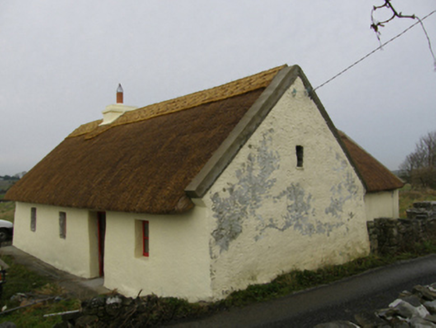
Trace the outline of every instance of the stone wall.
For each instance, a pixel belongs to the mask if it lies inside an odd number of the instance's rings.
[[[426,219],[431,218],[436,219],[436,201],[423,201],[421,202],[416,202],[413,204],[413,208],[408,209],[406,210],[407,216],[407,218],[412,219]]]
[[[402,219],[380,218],[367,222],[368,231],[370,243],[371,253],[376,254],[393,254],[400,251],[404,251],[413,250],[416,244],[426,241],[436,239],[436,218],[419,219]]]

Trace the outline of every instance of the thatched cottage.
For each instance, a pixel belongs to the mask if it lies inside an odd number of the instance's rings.
[[[104,285],[127,295],[154,293],[158,295],[183,297],[191,301],[219,299],[250,284],[268,282],[280,273],[296,268],[313,269],[324,265],[344,262],[370,252],[366,222],[376,217],[398,217],[398,189],[403,184],[384,167],[345,135],[337,130],[299,66],[285,65],[217,87],[138,109],[119,103],[106,107],[103,119],[80,126],[19,181],[7,194],[7,198],[16,201],[14,246],[56,267],[82,277],[104,276]]]

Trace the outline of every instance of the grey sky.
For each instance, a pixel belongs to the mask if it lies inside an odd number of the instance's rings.
[[[369,26],[372,5],[383,3],[379,0],[331,1],[256,0],[208,1],[201,0],[115,1],[66,0],[14,1],[0,1],[0,176],[29,170],[79,125],[102,117],[101,112],[107,105],[115,102],[115,93],[118,83],[122,83],[124,90],[124,102],[128,105],[142,106],[212,87],[283,64],[300,64],[314,88],[378,46],[378,40]],[[420,136],[436,129],[436,76],[426,38],[421,27],[417,26],[340,77],[319,89],[317,93],[337,128],[341,129],[390,169],[395,169],[413,149]],[[436,9],[435,0],[406,1],[394,0],[397,9],[405,14],[413,13],[422,17]],[[396,19],[381,30],[383,43],[415,22],[409,19]],[[436,48],[436,13],[423,22]]]

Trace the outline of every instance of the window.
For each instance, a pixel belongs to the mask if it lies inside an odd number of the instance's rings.
[[[297,163],[297,167],[303,167],[303,151],[304,153],[303,146],[296,146],[296,151]]]
[[[59,212],[59,232],[60,238],[66,239],[66,212]]]
[[[36,209],[37,208],[33,207],[31,209],[31,216],[30,227],[31,231],[35,232],[36,230],[36,220],[37,214]]]
[[[140,258],[145,259],[150,256],[149,243],[149,221],[145,220],[135,220],[134,230],[135,236],[135,241],[134,254],[135,258]]]
[[[143,256],[148,257],[149,257],[149,222],[147,221],[142,221],[142,250]]]

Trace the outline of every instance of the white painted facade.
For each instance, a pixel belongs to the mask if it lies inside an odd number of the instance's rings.
[[[209,265],[210,264],[208,231],[210,230],[207,209],[201,206],[197,206],[187,214],[173,215],[132,214],[117,212],[107,212],[106,221],[107,222],[105,260],[105,288],[116,289],[127,296],[137,296],[141,289],[141,296],[153,293],[160,296],[172,296],[184,298],[190,301],[211,300]],[[144,257],[141,252],[141,220],[149,220],[149,236],[150,250],[149,257]]]
[[[17,202],[16,205],[14,225],[14,235],[13,244],[18,248],[48,263],[61,270],[66,271],[81,277],[89,278],[98,276],[98,262],[97,225],[95,215],[91,212],[83,209],[67,208],[46,205]],[[60,238],[59,212],[66,212],[66,239]],[[35,231],[31,231],[31,207],[36,208],[36,227]]]
[[[399,190],[391,190],[387,191],[368,193],[365,196],[365,202],[366,216],[368,221],[372,221],[376,218],[399,218]]]
[[[325,265],[342,263],[369,253],[369,245],[364,204],[364,189],[362,184],[314,102],[308,97],[301,79],[297,79],[280,100],[208,192],[204,199],[206,206],[212,210],[213,222],[211,233],[211,273],[214,298],[223,298],[234,290],[242,289],[251,284],[269,282],[281,273],[295,269],[315,269]],[[303,167],[297,167],[296,146],[304,146]]]
[[[110,289],[116,289],[121,293],[128,296],[137,296],[140,290],[142,295],[152,294],[184,298],[190,301],[212,300],[210,285],[209,227],[208,210],[198,202],[197,206],[188,213],[177,215],[163,215],[135,214],[119,212],[106,212],[106,222],[104,264],[104,286]],[[14,246],[62,270],[84,278],[99,277],[97,213],[86,210],[45,205],[20,203],[16,204],[14,236]],[[142,255],[142,221],[149,221],[150,233],[149,237],[150,249],[149,258]],[[65,239],[60,238],[59,227],[59,212],[65,212],[67,219],[67,233]],[[35,232],[30,227],[32,207],[36,208],[37,217]]]

